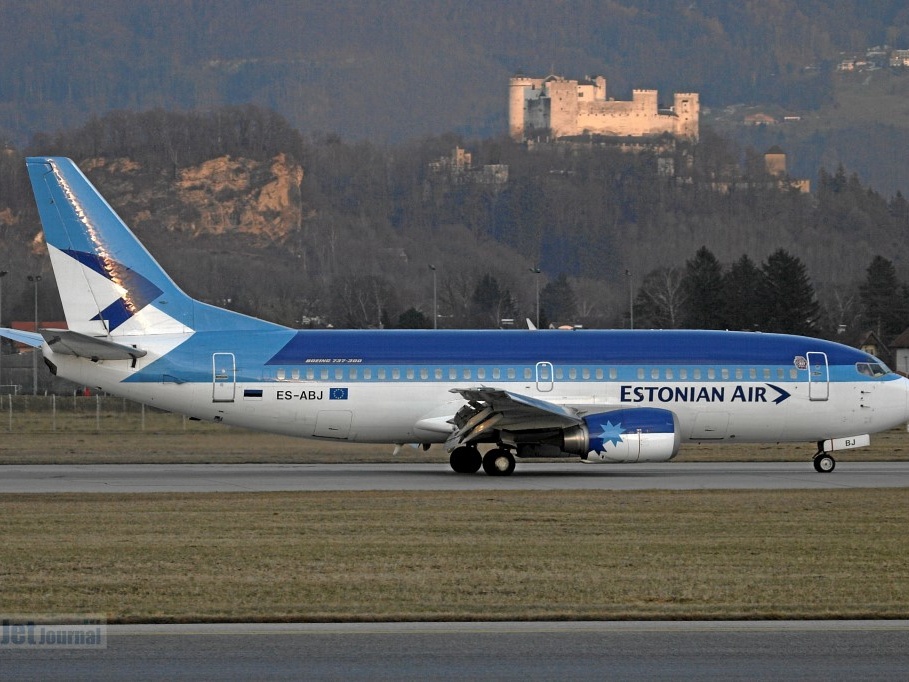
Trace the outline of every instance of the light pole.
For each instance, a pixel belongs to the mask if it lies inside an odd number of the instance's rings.
[[[27,280],[34,283],[34,312],[35,332],[38,333],[39,322],[38,317],[38,284],[42,279],[41,275],[28,275]],[[37,395],[37,360],[38,348],[33,349],[33,395]]]
[[[629,295],[629,317],[630,321],[629,326],[630,329],[634,329],[634,315],[633,292],[633,280],[632,273],[630,269],[626,269],[624,274],[628,277]]]
[[[2,327],[2,278],[8,274],[8,271],[0,270],[0,327]],[[4,386],[3,385],[2,374],[2,345],[0,345],[0,387]]]
[[[433,330],[437,329],[438,314],[437,311],[437,274],[436,267],[431,264],[427,267],[432,271],[433,281]]]
[[[540,326],[540,299],[539,280],[539,276],[541,272],[540,268],[535,267],[528,270],[536,275],[535,279],[536,297],[536,326],[538,330]]]

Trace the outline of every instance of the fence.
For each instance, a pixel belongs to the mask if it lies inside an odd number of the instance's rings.
[[[62,396],[0,395],[0,431],[15,432],[54,432],[58,431],[91,433],[132,432],[136,431],[175,432],[187,430],[189,420],[184,416],[170,413],[122,398],[101,395],[87,396]],[[192,428],[203,426],[194,422]]]

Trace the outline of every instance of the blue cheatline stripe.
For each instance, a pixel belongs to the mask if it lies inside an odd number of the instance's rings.
[[[468,331],[336,330],[296,332],[279,351],[267,360],[268,365],[344,364],[355,363],[385,365],[415,364],[476,365],[530,364],[545,360],[557,364],[582,363],[652,366],[721,365],[748,365],[773,366],[793,363],[795,356],[804,356],[809,352],[825,352],[831,365],[868,361],[870,356],[858,350],[828,341],[783,335],[711,331],[634,331],[622,330],[600,331]]]

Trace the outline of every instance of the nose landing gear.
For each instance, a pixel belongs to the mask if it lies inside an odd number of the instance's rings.
[[[828,473],[833,471],[836,463],[834,458],[829,454],[823,451],[819,451],[813,458],[813,462],[815,470],[820,473]]]

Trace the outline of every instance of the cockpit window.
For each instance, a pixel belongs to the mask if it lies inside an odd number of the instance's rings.
[[[889,371],[883,364],[872,362],[861,362],[856,364],[856,369],[860,374],[871,377],[878,377],[886,375]]]

